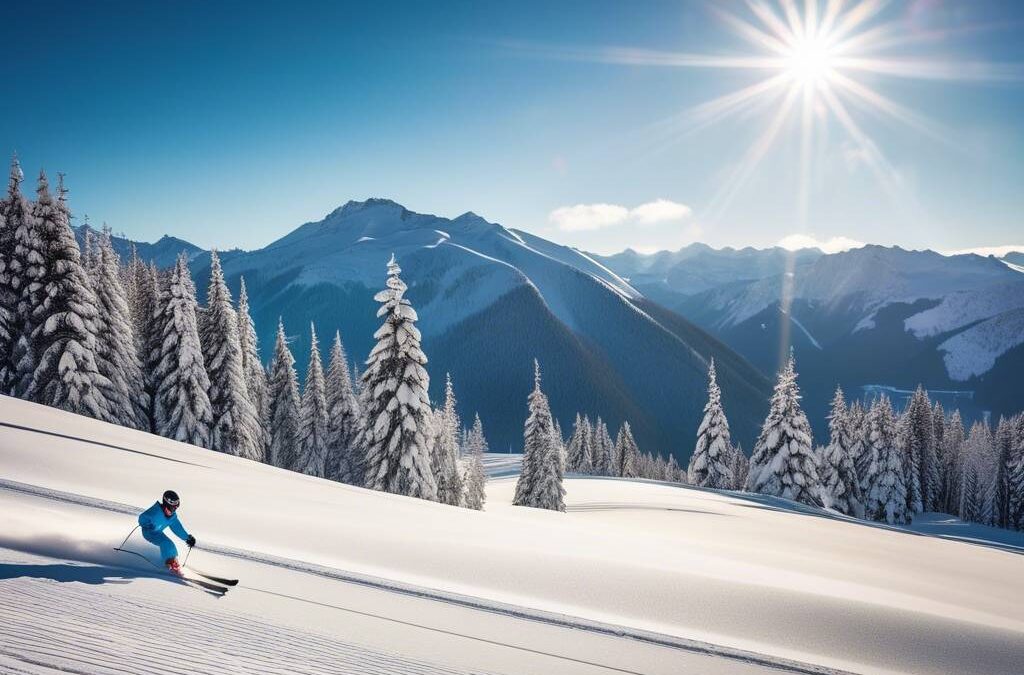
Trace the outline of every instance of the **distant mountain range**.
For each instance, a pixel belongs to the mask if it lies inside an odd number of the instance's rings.
[[[459,400],[459,410],[468,425],[479,411],[493,451],[516,450],[521,447],[527,395],[532,387],[534,357],[539,360],[553,410],[567,435],[577,411],[605,418],[614,434],[621,422],[628,419],[642,448],[688,460],[706,396],[706,369],[714,357],[735,434],[748,448],[766,413],[771,384],[763,373],[711,335],[650,299],[588,255],[523,232],[511,230],[470,213],[451,219],[415,213],[389,200],[373,199],[344,205],[317,222],[307,223],[261,250],[222,252],[221,259],[231,290],[237,294],[240,276],[245,277],[264,360],[270,357],[278,316],[283,317],[302,378],[308,357],[310,320],[315,322],[323,343],[339,328],[352,360],[359,366],[372,346],[372,334],[379,325],[373,294],[383,287],[386,261],[395,253],[420,319],[434,400],[442,398],[445,372],[451,373]],[[185,242],[175,243],[164,237],[159,264],[168,264],[177,249],[188,253],[200,296],[205,296],[210,257]],[[153,250],[136,245],[140,255]]]
[[[441,397],[444,372],[451,372],[464,419],[479,411],[495,451],[519,448],[534,356],[542,363],[545,389],[566,435],[577,411],[603,416],[613,429],[628,419],[643,447],[687,461],[705,398],[707,359],[715,357],[733,434],[749,451],[765,414],[773,375],[790,344],[796,353],[805,403],[819,442],[825,440],[827,404],[837,383],[852,396],[868,397],[885,390],[898,402],[920,381],[947,407],[958,407],[970,418],[1024,410],[1024,252],[999,258],[871,246],[828,255],[816,249],[715,249],[702,244],[646,255],[629,250],[608,257],[590,254],[490,222],[471,212],[452,219],[416,213],[386,199],[351,202],[258,250],[220,252],[231,289],[237,294],[239,276],[245,276],[264,358],[269,359],[278,316],[283,316],[302,377],[309,354],[309,321],[315,322],[324,343],[339,328],[354,363],[361,366],[378,323],[373,295],[383,284],[386,259],[395,252],[419,314],[435,400]],[[208,251],[167,235],[154,244],[135,243],[139,255],[166,267],[182,251],[189,256],[200,295],[204,297],[209,265]],[[116,237],[115,246],[126,256],[132,242]]]
[[[1000,258],[969,254],[946,256],[930,251],[910,251],[895,247],[868,246],[828,256],[815,248],[792,252],[781,249],[714,249],[698,243],[677,251],[644,255],[629,251],[606,257],[594,256],[644,294],[698,324],[746,357],[765,374],[775,371],[788,343],[795,348],[806,401],[818,434],[823,434],[825,407],[832,389],[839,383],[852,394],[869,394],[887,388],[898,400],[920,381],[948,405],[955,405],[972,416],[1005,414],[1024,408],[1024,392],[1020,385],[1024,369],[1024,271],[1024,254],[1015,251]]]

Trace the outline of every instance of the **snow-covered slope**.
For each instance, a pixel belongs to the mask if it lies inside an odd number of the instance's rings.
[[[652,673],[827,672],[1016,673],[1024,656],[1024,588],[1019,550],[957,542],[853,522],[788,502],[639,481],[569,479],[565,515],[510,506],[513,478],[492,480],[487,510],[481,513],[373,492],[308,477],[0,397],[0,514],[0,668],[43,673],[61,668],[84,672],[365,672]],[[222,600],[154,575],[146,562],[110,550],[134,525],[133,514],[170,486],[183,495],[182,520],[200,542],[189,563],[242,579]],[[128,545],[145,554],[147,545],[134,538]]]

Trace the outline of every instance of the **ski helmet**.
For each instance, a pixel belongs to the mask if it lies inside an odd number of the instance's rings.
[[[163,493],[162,500],[162,505],[170,509],[176,509],[180,504],[180,500],[178,494],[172,490],[168,490]]]

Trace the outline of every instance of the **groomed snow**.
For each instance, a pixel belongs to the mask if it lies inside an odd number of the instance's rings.
[[[511,507],[514,478],[492,478],[483,513],[340,485],[0,397],[0,514],[0,668],[40,672],[63,668],[92,672],[231,672],[299,670],[305,672],[727,673],[763,671],[770,666],[794,672],[1016,672],[1024,656],[1024,587],[1020,553],[1010,548],[971,544],[856,523],[786,502],[642,481],[575,479],[566,481],[568,514]],[[146,564],[111,550],[134,525],[132,514],[172,486],[183,496],[182,520],[199,541],[190,563],[243,580],[222,600],[154,575]],[[516,460],[489,458],[494,468]],[[137,537],[129,544],[145,552]]]

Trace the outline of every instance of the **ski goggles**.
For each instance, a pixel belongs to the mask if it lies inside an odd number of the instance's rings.
[[[180,503],[178,500],[164,500],[162,503],[164,507],[172,511],[174,511],[179,507]]]

